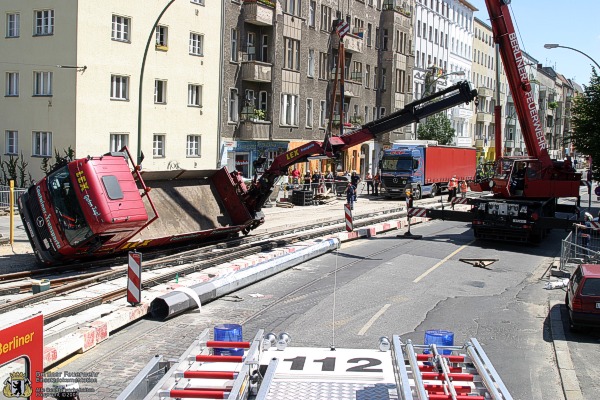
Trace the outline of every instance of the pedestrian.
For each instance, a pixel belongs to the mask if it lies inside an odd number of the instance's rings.
[[[591,223],[593,219],[593,215],[587,212],[584,215],[584,224],[576,224],[577,230],[581,245],[583,249],[582,253],[587,258],[590,254],[589,249],[590,243],[590,239]]]
[[[321,175],[319,171],[320,170],[314,170],[314,172],[311,179],[312,183],[312,187],[313,193],[316,195],[318,193],[318,189],[320,185],[321,181]]]
[[[356,172],[357,171],[353,171],[351,177],[351,182],[354,187],[355,193],[354,201],[356,202],[357,200],[356,194],[358,189],[358,184],[360,180],[360,178]]]
[[[325,177],[325,180],[327,189],[331,189],[332,187],[332,183],[334,180],[334,175],[332,171],[330,170],[329,170]]]
[[[575,169],[576,170],[577,170],[578,162],[577,158],[575,157],[573,160],[573,165]]]
[[[310,170],[307,170],[305,174],[304,173],[303,190],[306,191],[307,191],[311,189],[311,177]]]
[[[292,176],[292,182],[295,186],[296,185],[299,183],[300,173],[296,167],[294,167],[291,174]]]
[[[350,209],[353,210],[356,194],[356,190],[354,186],[351,182],[348,182],[345,193],[346,191],[347,204],[350,205]]]
[[[453,176],[448,184],[448,202],[451,202],[454,197],[456,197],[457,186],[457,182],[456,175],[453,175]]]
[[[460,184],[460,190],[461,196],[462,198],[466,198],[467,190],[468,192],[468,187],[467,182],[463,180]]]
[[[379,194],[380,179],[380,175],[378,171],[377,173],[373,179],[373,191],[374,189],[373,195],[378,196]]]
[[[367,187],[367,195],[368,195],[373,192],[374,192],[373,179],[373,178],[370,172],[368,172],[365,178],[366,183]]]

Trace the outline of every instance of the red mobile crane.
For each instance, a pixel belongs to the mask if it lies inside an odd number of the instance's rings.
[[[577,198],[578,206],[581,174],[577,173],[568,162],[552,160],[549,155],[542,122],[540,119],[520,48],[508,7],[510,0],[485,0],[489,15],[495,41],[498,45],[528,153],[527,157],[501,157],[496,160],[493,175],[487,183],[491,189],[494,196],[475,199],[470,199],[471,209],[469,213],[444,210],[426,210],[427,217],[472,222],[475,238],[512,241],[540,241],[551,228],[569,228],[573,221],[555,217],[556,212],[578,213],[576,205],[558,204],[558,198]],[[502,147],[500,135],[496,134],[496,150]],[[497,117],[496,130],[501,128]],[[418,213],[416,208],[409,213]]]
[[[57,264],[79,259],[88,259],[136,249],[141,250],[192,242],[199,243],[221,237],[246,233],[262,224],[264,217],[261,210],[272,191],[277,177],[286,174],[290,165],[304,161],[310,156],[338,157],[345,149],[459,104],[476,100],[477,93],[466,80],[444,90],[411,103],[401,110],[364,125],[359,129],[340,136],[327,136],[323,142],[314,141],[280,155],[264,173],[247,187],[236,171],[229,173],[226,168],[208,171],[188,170],[146,171],[135,165],[128,151],[78,159],[57,166],[50,174],[34,184],[18,199],[19,211],[36,257],[44,264]],[[264,159],[255,164],[258,169]]]

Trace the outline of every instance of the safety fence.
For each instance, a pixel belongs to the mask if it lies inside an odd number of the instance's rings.
[[[567,272],[572,272],[577,265],[584,263],[600,263],[600,222],[592,222],[589,227],[582,224],[576,224],[573,229],[562,242],[560,264],[560,269]]]
[[[318,182],[304,183],[301,181],[294,182],[291,178],[288,182],[282,182],[279,184],[280,192],[284,195],[280,197],[290,197],[293,191],[312,191],[315,196],[321,194],[329,193],[330,195],[343,196],[348,186],[348,180],[335,180],[323,179]],[[357,194],[370,194],[375,190],[372,188],[367,189],[367,183],[364,181],[358,183]],[[378,192],[382,191],[380,186]]]
[[[0,185],[0,208],[9,207],[10,205],[10,187],[8,186]],[[20,195],[24,193],[28,189],[20,188],[15,188],[13,194],[14,207],[18,206],[17,205],[17,200]]]

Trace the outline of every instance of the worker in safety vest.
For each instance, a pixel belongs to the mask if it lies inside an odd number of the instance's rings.
[[[406,188],[405,193],[406,204],[407,210],[410,208],[414,207],[413,206],[414,197],[411,189],[410,188]]]
[[[466,195],[468,190],[468,186],[466,181],[461,181],[460,186],[460,190],[461,196],[462,198],[466,198]]]
[[[458,182],[455,174],[451,179],[448,184],[448,201],[450,202],[456,195],[458,184]]]

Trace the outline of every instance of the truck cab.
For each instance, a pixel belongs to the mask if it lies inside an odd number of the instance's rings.
[[[424,166],[424,151],[423,147],[398,144],[393,144],[391,149],[385,150],[380,162],[381,178],[382,184],[386,190],[386,197],[401,197],[405,196],[405,190],[408,186],[412,189],[414,198],[419,199],[423,195],[431,195],[431,186],[425,187],[423,168]]]
[[[74,254],[91,253],[103,248],[112,249],[115,245],[128,239],[148,223],[149,217],[136,182],[130,170],[124,153],[114,153],[100,157],[90,157],[73,161],[59,167],[31,187],[19,199],[18,204],[20,213],[35,254],[41,263],[50,264]]]

